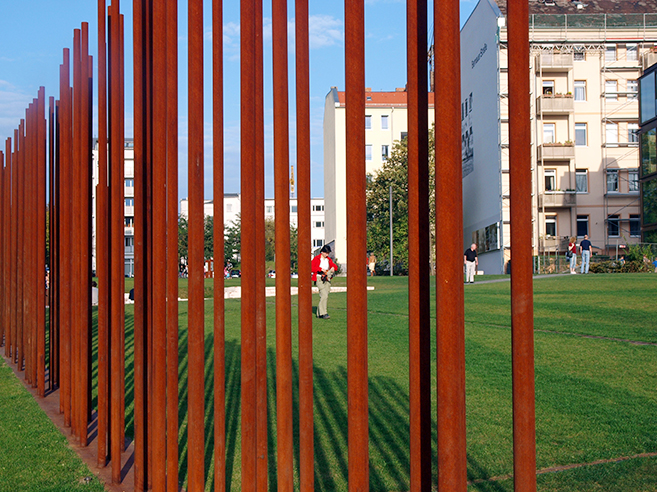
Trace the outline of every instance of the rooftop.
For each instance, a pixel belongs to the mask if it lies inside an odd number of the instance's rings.
[[[374,92],[367,88],[365,94],[366,100],[365,107],[398,107],[403,108],[407,107],[407,93],[405,89],[399,88],[394,91],[384,92]],[[340,106],[344,107],[346,100],[346,93],[343,91],[338,91],[338,97]],[[428,93],[429,107],[434,107],[434,93]]]
[[[532,14],[603,14],[657,14],[657,0],[529,0],[529,13]],[[503,15],[507,16],[507,0],[495,0]]]

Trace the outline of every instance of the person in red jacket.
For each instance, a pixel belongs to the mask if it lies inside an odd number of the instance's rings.
[[[321,250],[319,255],[315,256],[311,263],[312,279],[319,291],[319,302],[316,313],[318,318],[329,319],[330,317],[327,312],[328,300],[328,296],[330,292],[331,280],[337,269],[337,265],[333,262],[329,256],[331,249],[329,245],[324,245]]]

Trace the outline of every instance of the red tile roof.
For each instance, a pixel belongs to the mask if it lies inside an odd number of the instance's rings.
[[[381,92],[375,92],[367,91],[365,94],[366,98],[365,107],[407,107],[407,91]],[[338,95],[340,106],[344,107],[346,100],[346,93],[343,91],[338,91]],[[434,107],[434,93],[428,93],[429,107]]]

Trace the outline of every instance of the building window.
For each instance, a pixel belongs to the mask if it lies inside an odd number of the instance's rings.
[[[574,83],[574,101],[586,101],[586,80],[575,80]]]
[[[606,172],[606,188],[608,193],[615,193],[619,191],[619,169],[608,169]]]
[[[317,212],[325,211],[324,210],[324,205],[313,205],[312,207],[312,211]]]
[[[231,212],[232,214],[232,204],[226,204],[226,210],[227,212]]]
[[[639,190],[639,175],[638,170],[631,170],[629,171],[628,172],[628,181],[629,191],[632,192],[638,192]]]
[[[291,205],[291,213],[296,214],[297,212],[297,205]]]
[[[313,227],[318,228],[323,228],[324,226],[324,222],[322,221],[316,221],[313,223]]]
[[[589,219],[587,215],[578,215],[577,218],[577,236],[580,237],[584,237],[584,236],[589,234],[589,229],[588,225]]]
[[[381,129],[384,130],[388,130],[389,128],[389,115],[382,115],[381,118]]]
[[[543,84],[543,95],[551,96],[554,95],[554,81],[552,80],[544,80],[542,84]]]
[[[575,123],[575,146],[587,146],[587,123]]]
[[[127,236],[129,237],[125,237],[125,247],[127,247],[129,248],[134,246],[134,237],[132,236]]]
[[[129,207],[133,207],[134,205],[134,198],[125,198],[125,206]]]
[[[555,215],[546,215],[545,222],[545,232],[547,236],[557,236],[557,223],[556,225],[557,216]]]
[[[609,123],[609,121],[606,125],[606,145],[618,145],[618,124],[614,123]]]
[[[372,119],[371,115],[366,115],[365,118],[365,129],[367,130],[371,130],[372,128]]]
[[[134,179],[125,179],[125,187],[134,187]]]
[[[324,240],[322,239],[314,239],[313,242],[313,247],[322,247],[324,244]]]
[[[371,161],[372,159],[372,145],[368,144],[367,146],[366,144],[366,159],[367,161]]]
[[[618,98],[617,94],[618,90],[618,85],[617,80],[605,80],[605,97],[608,101],[613,100],[617,100]]]
[[[628,143],[637,143],[638,145],[639,139],[639,125],[635,123],[628,123]]]
[[[585,48],[581,46],[577,46],[574,50],[573,57],[574,61],[585,61],[586,59],[586,53]]]
[[[636,44],[629,44],[627,45],[626,46],[626,60],[629,61],[638,61],[638,48]]]
[[[544,123],[543,126],[543,143],[555,143],[555,131],[556,133],[555,124],[553,123]]]
[[[556,169],[545,169],[544,173],[545,177],[545,191],[556,191]]]
[[[267,206],[266,207],[266,214],[270,215],[273,214],[273,206],[269,205]]]
[[[630,228],[630,236],[633,237],[641,237],[640,215],[636,214],[632,214],[631,213],[629,222]]]
[[[576,169],[576,189],[577,193],[588,193],[588,169]]]
[[[611,237],[617,237],[620,235],[619,232],[619,216],[617,215],[609,215],[608,218],[608,236]]]
[[[389,146],[387,145],[382,145],[381,148],[382,159],[386,161],[389,155]]]
[[[628,80],[627,83],[627,90],[628,94],[627,96],[629,100],[637,100],[638,98],[638,81],[636,80]]]
[[[608,62],[612,62],[616,61],[617,58],[616,53],[616,46],[614,45],[609,45],[605,47],[605,61]]]
[[[125,217],[125,227],[134,227],[134,217]]]

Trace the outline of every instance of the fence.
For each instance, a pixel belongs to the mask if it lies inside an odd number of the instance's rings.
[[[46,139],[43,88],[14,133],[14,150],[8,138],[1,176],[2,204],[2,245],[2,319],[0,335],[7,355],[44,396],[47,389],[58,392],[65,421],[82,446],[88,445],[91,411],[91,352],[98,350],[97,465],[111,466],[113,482],[121,482],[125,442],[125,338],[123,233],[124,21],[118,1],[98,1],[98,115],[100,152],[97,225],[98,340],[92,340],[90,244],[92,80],[87,23],[74,31],[73,56],[64,48],[58,101],[50,100]],[[177,2],[133,1],[135,153],[134,471],[134,490],[178,490],[178,402],[177,119]],[[241,0],[241,129],[242,255],[253,260],[243,263],[241,315],[241,491],[267,489],[267,366],[264,276],[264,212],[263,23],[262,2]],[[276,425],[278,490],[293,490],[293,398],[296,390],[299,402],[299,473],[301,490],[314,489],[312,317],[309,264],[299,264],[299,388],[293,388],[289,251],[287,1],[274,0],[272,9],[276,228]],[[427,4],[417,0],[408,1],[409,213],[410,465],[411,491],[431,489],[431,392],[429,266],[427,74]],[[514,473],[516,490],[536,490],[535,461],[530,158],[527,2],[509,2],[510,157],[513,269],[511,282],[512,300]],[[203,253],[203,0],[188,0],[189,52],[189,250],[187,471],[189,491],[204,490],[205,436]],[[440,262],[436,271],[438,480],[440,490],[466,490],[464,316],[462,271],[459,262]],[[445,49],[440,71],[436,75],[437,138],[435,153],[441,156],[441,178],[435,187],[436,205],[442,212],[435,225],[441,256],[461,257],[462,215],[460,129],[459,1],[434,2],[434,44]],[[364,0],[345,0],[347,180],[347,262],[358,264],[366,254],[365,155]],[[348,274],[348,470],[350,491],[369,489],[367,300],[365,268]],[[302,0],[295,3],[299,208],[299,257],[310,257],[310,201],[308,3]],[[225,326],[223,296],[214,296],[213,328],[214,490],[226,489]],[[212,0],[213,182],[216,221],[223,222],[223,118],[222,1]],[[46,142],[48,146],[50,212],[49,367],[45,367],[45,295],[44,286]],[[214,251],[223,251],[223,236],[215,228]],[[223,276],[214,276],[215,291],[224,291]],[[16,238],[35,238],[20,246]]]

